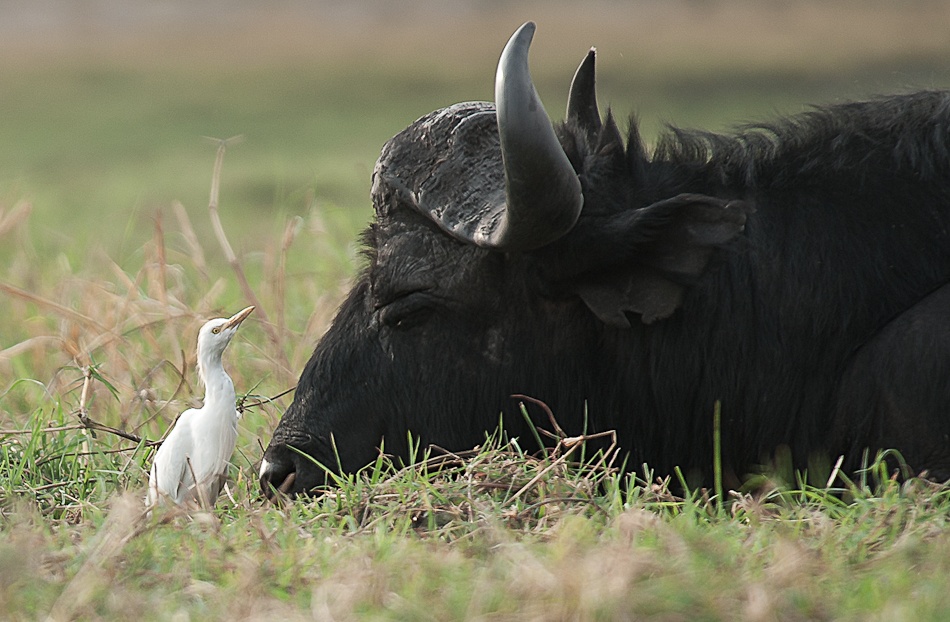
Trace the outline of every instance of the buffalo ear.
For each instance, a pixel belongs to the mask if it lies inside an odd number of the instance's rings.
[[[685,291],[704,274],[714,254],[721,249],[734,245],[744,228],[747,214],[753,211],[750,204],[740,201],[729,201],[699,194],[682,194],[643,208],[623,213],[598,226],[603,236],[599,243],[600,253],[608,252],[586,266],[586,270],[573,279],[571,288],[601,321],[614,326],[630,328],[629,314],[638,314],[645,325],[669,317],[681,305]],[[588,233],[588,243],[599,244],[594,231]]]

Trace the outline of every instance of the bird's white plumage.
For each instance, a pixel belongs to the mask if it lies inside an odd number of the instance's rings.
[[[235,405],[235,391],[231,379],[225,371],[222,362],[223,352],[243,320],[253,311],[254,307],[248,307],[230,318],[219,318],[208,321],[200,330],[198,337],[198,374],[205,386],[205,398],[202,408],[185,410],[156,453],[151,468],[146,502],[150,507],[166,500],[182,505],[212,507],[226,480],[228,464],[236,443],[238,414]]]

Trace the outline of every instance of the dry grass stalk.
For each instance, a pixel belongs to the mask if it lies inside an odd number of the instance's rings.
[[[106,333],[110,331],[104,326],[90,317],[51,300],[4,282],[0,282],[0,290],[8,295],[19,298],[37,305],[62,317],[84,325],[89,328],[101,333]]]
[[[32,210],[32,204],[26,201],[20,200],[8,211],[0,207],[0,237],[16,229],[27,221]]]
[[[61,339],[56,336],[43,335],[30,338],[8,347],[0,351],[0,361],[8,360],[21,355],[30,350],[42,348],[49,345],[62,343]]]
[[[204,279],[209,281],[209,274],[203,250],[196,235],[190,219],[184,206],[180,201],[173,201],[172,207],[179,225],[182,235],[188,247],[192,263]]]
[[[237,265],[237,270],[243,275],[240,265],[223,229],[218,212],[221,174],[223,166],[223,158],[228,144],[235,144],[243,140],[243,136],[235,136],[227,139],[210,139],[218,144],[213,170],[209,202],[209,210],[213,229],[227,261],[233,268]]]
[[[162,222],[162,213],[160,209],[156,214],[154,220],[154,241],[153,243],[155,255],[153,276],[150,280],[157,286],[158,293],[157,298],[164,310],[168,310],[168,297],[166,280],[167,264],[165,250],[164,232]]]
[[[256,307],[256,312],[265,331],[285,369],[289,369],[289,364],[282,350],[280,336],[271,323],[265,308],[251,287],[247,279],[242,266],[229,242],[221,222],[219,214],[219,197],[220,181],[224,155],[228,145],[239,141],[243,138],[239,136],[227,139],[217,140],[218,144],[213,171],[209,201],[209,213],[213,230],[220,246],[230,267],[235,274],[242,291],[249,302]]]
[[[97,590],[104,589],[109,581],[105,568],[113,560],[118,557],[127,543],[146,529],[146,513],[141,507],[141,500],[129,494],[115,498],[113,507],[98,534],[87,546],[86,557],[81,567],[65,586],[51,608],[47,620],[54,621],[79,619]]]
[[[342,488],[331,487],[321,491],[324,503],[355,519],[355,533],[367,533],[379,528],[396,529],[405,524],[421,535],[430,534],[444,540],[466,539],[482,529],[493,529],[500,518],[509,529],[519,532],[541,532],[564,517],[592,512],[607,515],[596,499],[604,480],[617,474],[610,461],[596,460],[581,465],[568,460],[582,444],[602,435],[561,439],[555,447],[539,456],[528,455],[510,443],[502,445],[493,439],[484,447],[464,452],[445,452],[436,446],[430,449],[440,452],[412,465],[398,469],[377,482],[365,481],[360,485],[344,484]],[[327,520],[329,516],[323,514],[313,520]]]
[[[282,238],[279,259],[275,281],[276,285],[275,300],[277,307],[277,331],[282,340],[285,336],[286,328],[285,312],[286,286],[286,263],[288,252],[301,228],[303,221],[299,216],[287,221]]]

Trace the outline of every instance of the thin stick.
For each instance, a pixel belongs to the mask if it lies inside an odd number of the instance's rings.
[[[204,489],[199,483],[194,470],[189,456],[186,456],[186,463],[191,474],[194,484],[194,489],[195,497],[201,509],[210,509]]]
[[[83,424],[76,424],[72,425],[44,428],[36,430],[28,429],[0,429],[0,436],[17,435],[21,435],[37,433],[50,433],[73,430],[84,429],[88,427]]]
[[[148,447],[160,446],[163,440],[152,440],[97,422],[89,417],[85,404],[88,394],[88,386],[91,382],[92,376],[90,368],[86,367],[82,369],[84,376],[83,389],[80,400],[80,408],[76,413],[81,423],[77,425],[47,428],[36,430],[0,430],[0,435],[17,435],[38,432],[42,433],[86,429],[105,432],[138,444],[143,444]],[[272,401],[294,390],[296,386],[270,397],[265,401]],[[99,452],[97,453],[108,453],[134,450],[134,447],[116,450]],[[245,408],[261,405],[265,400],[247,405]],[[90,454],[98,452],[87,452]]]
[[[93,376],[91,366],[82,366],[83,378],[84,378],[82,388],[79,407],[77,414],[80,421],[84,428],[94,431],[103,431],[137,443],[142,443],[144,439],[133,434],[128,433],[113,427],[105,425],[93,420],[89,417],[86,405]],[[158,443],[145,440],[146,444],[153,445]]]
[[[130,441],[137,443],[143,443],[147,446],[155,446],[160,445],[161,441],[156,441],[148,440],[142,437],[100,423],[86,416],[83,427],[92,430],[106,432]],[[82,414],[80,418],[82,421]]]
[[[522,394],[512,394],[511,397],[515,399],[527,401],[542,408],[546,414],[557,435],[556,437],[552,436],[556,440],[566,438],[567,436],[563,429],[559,426],[553,413],[549,406],[544,402],[538,399]]]
[[[270,321],[265,309],[250,286],[242,267],[228,240],[221,222],[218,209],[220,181],[223,159],[227,146],[243,138],[239,136],[226,139],[213,139],[218,141],[218,146],[213,171],[209,201],[209,213],[211,222],[215,235],[228,263],[234,272],[245,296],[256,308],[256,312],[271,342],[281,354],[285,358],[280,347],[280,338]],[[284,365],[289,367],[289,362]]]
[[[82,369],[84,379],[82,387],[78,414],[81,422],[88,427],[88,422],[90,421],[86,407],[88,395],[88,391],[91,384],[92,375],[90,366],[83,366]]]
[[[531,488],[538,482],[551,470],[560,464],[564,463],[580,444],[575,444],[569,448],[569,450],[539,472],[526,484],[505,502],[512,504],[523,494]]]
[[[261,406],[265,404],[273,401],[290,393],[296,389],[296,385],[266,399],[261,399],[256,402],[246,403],[241,402],[237,409],[241,413],[248,409]]]
[[[179,393],[186,383],[187,361],[183,350],[179,350],[182,360],[182,368],[180,371],[169,359],[164,359],[147,371],[139,384],[140,387],[150,380],[151,376],[161,367],[168,366],[175,372],[179,379],[177,386],[172,394],[155,412],[151,413],[147,420],[138,424],[137,428],[146,424],[160,414],[176,399]],[[131,415],[132,407],[134,400],[128,402],[128,406],[122,414],[122,422],[127,421]]]
[[[74,457],[80,457],[98,455],[109,455],[133,452],[139,447],[137,446],[126,447],[82,452],[75,452],[67,454],[59,454],[50,456],[41,460],[37,461],[37,467],[45,464],[58,461],[67,456]],[[145,447],[153,447],[157,445],[158,441],[144,441]]]
[[[83,378],[84,376],[79,406],[79,418],[82,424],[89,426],[89,419],[86,406],[90,387],[92,382],[92,370],[90,365],[82,366]],[[84,437],[81,441],[81,446],[84,450],[89,451],[90,447],[88,438]],[[91,437],[96,438],[95,430],[91,428]]]
[[[840,472],[841,472],[841,467],[844,459],[844,455],[839,456],[831,473],[826,483],[826,488],[830,488]]]

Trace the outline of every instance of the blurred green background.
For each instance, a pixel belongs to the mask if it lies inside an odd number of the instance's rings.
[[[649,139],[667,122],[715,129],[803,109],[806,105],[899,90],[950,86],[950,2],[872,0],[859,2],[765,1],[504,2],[488,0],[383,2],[134,2],[74,0],[0,3],[0,210],[27,200],[34,208],[27,231],[39,262],[59,251],[75,262],[100,248],[121,264],[135,260],[136,249],[152,235],[155,218],[177,200],[185,205],[200,235],[209,235],[206,209],[215,145],[202,137],[245,137],[226,154],[221,195],[222,217],[236,247],[243,253],[259,248],[262,228],[279,230],[286,217],[321,209],[349,239],[372,216],[368,197],[372,167],[382,143],[421,115],[456,101],[492,98],[494,63],[509,34],[526,18],[539,22],[532,53],[532,72],[551,116],[560,119],[572,72],[590,45],[598,46],[601,105],[610,105],[622,120],[636,112]]]

